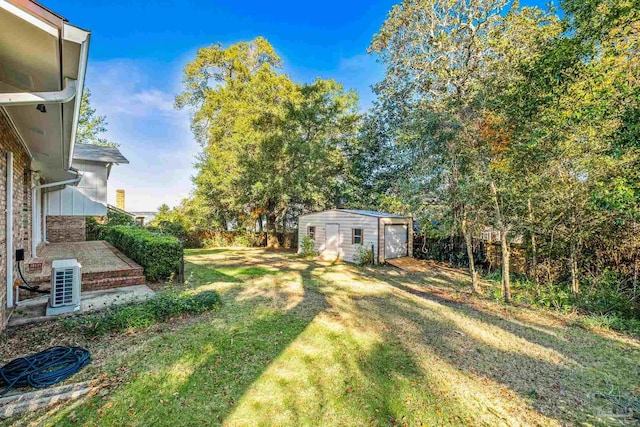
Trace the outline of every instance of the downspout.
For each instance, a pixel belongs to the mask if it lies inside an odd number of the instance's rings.
[[[78,177],[70,180],[68,180],[43,184],[32,187],[32,203],[36,200],[37,190],[58,186],[65,185],[70,185],[78,183],[82,178],[81,174]],[[38,221],[37,215],[38,211],[32,207],[32,233],[34,234],[37,232],[35,223]],[[32,235],[32,242],[31,255],[34,259],[37,255],[36,253],[37,247],[36,243],[36,239]],[[46,217],[45,219],[45,225],[43,229],[44,232],[42,237],[42,241],[46,241]],[[40,201],[35,203],[42,203],[41,198]]]
[[[44,104],[56,104],[69,102],[76,97],[76,91],[77,87],[76,80],[68,78],[65,78],[65,86],[63,90],[50,92],[27,92],[5,93],[0,94],[0,105],[5,106],[33,105]]]
[[[6,293],[7,299],[6,303],[8,308],[13,307],[13,261],[14,257],[13,250],[13,152],[7,152],[6,183],[6,268]]]

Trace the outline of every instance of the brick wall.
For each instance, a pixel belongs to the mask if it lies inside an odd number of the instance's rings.
[[[47,216],[46,221],[47,233],[47,241],[51,243],[77,242],[86,240],[86,221],[85,217],[75,216]]]
[[[6,261],[6,225],[7,161],[7,152],[13,152],[13,188],[14,192],[13,203],[13,243],[12,254],[17,249],[24,249],[26,258],[30,258],[31,240],[31,190],[33,175],[30,169],[30,159],[19,138],[4,111],[0,108],[0,335],[6,328]],[[14,278],[18,277],[17,270],[14,265]],[[13,257],[9,262],[13,263]]]

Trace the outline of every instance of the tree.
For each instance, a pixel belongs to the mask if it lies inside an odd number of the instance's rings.
[[[191,112],[193,132],[203,148],[197,166],[195,197],[199,199],[199,206],[208,206],[209,215],[221,228],[254,226],[265,218],[269,232],[280,230],[292,208],[298,211],[335,206],[347,181],[345,156],[346,148],[354,139],[359,118],[357,111],[357,96],[352,92],[346,92],[336,81],[319,79],[311,84],[297,84],[281,71],[282,63],[271,45],[262,37],[252,41],[238,43],[226,48],[216,45],[199,50],[194,61],[186,66],[184,72],[184,90],[176,99],[177,108],[188,108]]]
[[[76,143],[115,147],[120,145],[110,141],[101,136],[107,131],[107,116],[97,115],[96,110],[91,107],[91,92],[87,87],[82,96],[79,119],[76,136]]]
[[[405,1],[393,8],[379,33],[375,35],[370,50],[378,54],[386,65],[386,78],[376,86],[377,93],[402,116],[412,116],[413,128],[420,130],[413,139],[426,161],[422,181],[447,205],[456,225],[460,227],[470,247],[473,230],[478,224],[471,224],[471,218],[480,218],[479,212],[486,211],[485,201],[490,198],[494,201],[494,224],[501,230],[503,255],[503,288],[505,300],[510,300],[509,269],[509,255],[507,237],[508,228],[502,210],[501,195],[489,168],[491,150],[477,138],[483,114],[482,81],[493,60],[491,46],[493,32],[500,23],[508,2],[504,0],[483,0],[472,3],[423,1]],[[471,255],[469,265],[473,289],[478,292],[476,275]],[[462,196],[471,193],[487,196],[468,198]],[[428,126],[423,126],[417,118],[423,116]],[[478,206],[471,205],[471,201],[480,202]]]

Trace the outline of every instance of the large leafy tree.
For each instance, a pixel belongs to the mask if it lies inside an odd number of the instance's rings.
[[[409,135],[409,143],[422,155],[416,158],[423,163],[419,169],[420,182],[449,209],[453,219],[452,226],[462,230],[471,252],[471,239],[474,228],[480,226],[473,221],[487,210],[487,200],[493,200],[493,224],[501,231],[503,255],[503,287],[505,299],[510,300],[509,271],[508,223],[503,209],[505,198],[490,167],[503,152],[491,148],[492,141],[483,141],[479,134],[485,115],[482,84],[495,58],[492,52],[492,38],[508,5],[505,0],[483,0],[471,3],[423,0],[419,1],[405,1],[393,8],[379,33],[373,39],[371,50],[380,55],[387,68],[386,78],[375,87],[384,104],[391,106],[400,118],[401,137]],[[470,255],[470,272],[474,290],[479,291],[472,259]]]
[[[377,86],[383,133],[395,151],[403,147],[416,160],[407,170],[405,189],[419,201],[437,200],[429,211],[448,217],[446,229],[451,233],[462,233],[470,246],[474,234],[487,225],[499,230],[501,239],[504,298],[510,300],[509,265],[511,239],[527,236],[534,278],[538,278],[537,259],[540,248],[547,258],[566,262],[571,290],[578,296],[581,269],[602,269],[606,262],[619,260],[631,246],[638,216],[638,63],[640,19],[637,1],[564,1],[565,19],[535,8],[521,8],[503,1],[455,2],[405,1],[393,9],[371,46],[387,66],[386,78]],[[558,265],[546,265],[549,278]]]
[[[204,149],[198,161],[195,196],[215,225],[225,229],[231,226],[252,226],[266,219],[267,229],[274,231],[281,228],[286,218],[294,211],[323,208],[339,203],[341,191],[347,184],[346,148],[354,142],[359,117],[357,113],[357,98],[354,92],[345,92],[341,85],[332,80],[321,80],[303,85],[293,82],[282,70],[282,63],[270,44],[262,37],[249,42],[241,42],[224,49],[220,44],[200,49],[195,59],[184,69],[184,90],[176,99],[177,107],[191,110],[193,132]]]

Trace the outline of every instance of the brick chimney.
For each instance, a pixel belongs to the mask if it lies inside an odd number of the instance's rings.
[[[118,209],[125,210],[125,190],[123,189],[119,189],[117,190],[116,191],[116,206]]]

